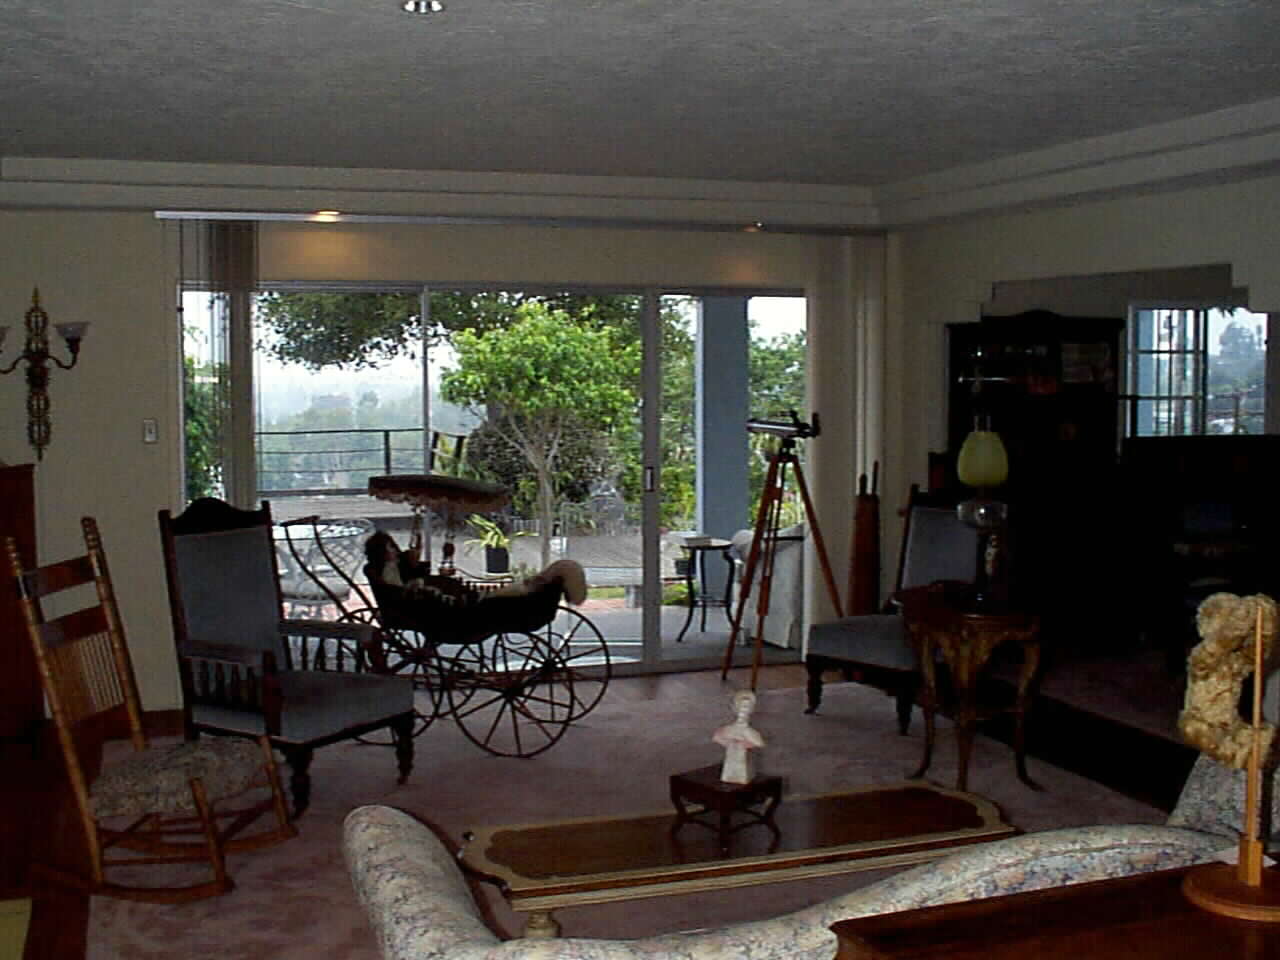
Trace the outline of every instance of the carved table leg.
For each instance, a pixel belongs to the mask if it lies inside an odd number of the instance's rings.
[[[1031,692],[1039,667],[1041,647],[1038,639],[1028,639],[1023,641],[1023,662],[1018,681],[1015,722],[1015,764],[1018,778],[1027,785],[1036,790],[1044,790],[1043,786],[1032,780],[1027,773],[1025,758],[1026,738],[1025,723]]]
[[[912,631],[916,637],[922,676],[921,697],[921,704],[925,727],[924,746],[923,756],[919,768],[911,775],[911,779],[922,778],[930,766],[936,731],[936,713],[938,702],[936,667],[933,641],[927,629]]]

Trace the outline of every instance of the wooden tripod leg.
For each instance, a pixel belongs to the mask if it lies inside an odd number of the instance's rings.
[[[759,597],[757,603],[756,631],[754,636],[750,687],[752,691],[756,690],[759,669],[762,664],[764,628],[768,616],[772,587],[772,578],[775,564],[785,478],[785,460],[778,473],[778,483],[771,504],[765,532],[762,538],[762,555]]]
[[[808,531],[811,535],[822,574],[833,607],[838,617],[843,617],[843,607],[821,531],[800,462],[793,453],[780,451],[770,463],[770,471],[761,502],[761,513],[752,547],[755,552],[766,526],[769,531],[767,547],[769,551],[762,581],[762,594],[752,661],[751,690],[756,690],[759,669],[762,661],[763,625],[768,608],[768,596],[783,493],[784,465],[791,464],[802,501]]]
[[[734,649],[740,630],[742,619],[751,590],[756,567],[760,554],[761,543],[770,512],[770,507],[777,482],[778,468],[778,459],[776,455],[770,461],[767,472],[751,543],[746,562],[740,591],[722,664],[722,681],[726,678],[732,663]]]

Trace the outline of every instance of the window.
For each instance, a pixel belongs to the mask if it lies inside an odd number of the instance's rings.
[[[1229,307],[1150,306],[1130,310],[1126,436],[1177,436],[1207,434],[1262,434],[1265,430],[1267,315]]]

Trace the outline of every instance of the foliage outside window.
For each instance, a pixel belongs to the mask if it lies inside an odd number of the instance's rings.
[[[256,377],[258,490],[280,493],[363,490],[371,473],[423,471],[421,355],[425,345],[434,367],[447,370],[431,403],[432,429],[467,434],[461,472],[511,489],[515,523],[553,532],[563,504],[584,504],[606,491],[625,504],[638,503],[642,490],[639,366],[643,298],[634,295],[528,294],[516,291],[431,292],[426,320],[418,293],[265,291],[254,298],[255,350],[259,356],[315,375],[308,407],[272,410],[270,377]],[[662,527],[688,528],[694,514],[696,459],[693,412],[696,299],[664,295],[659,312],[662,363],[661,436],[663,470]],[[752,333],[749,366],[752,416],[775,417],[804,405],[804,333],[774,336]],[[211,492],[217,485],[217,467],[204,465],[215,452],[204,425],[217,410],[215,395],[201,388],[202,377],[187,376],[189,496]],[[773,445],[752,435],[750,486],[757,497]],[[349,387],[323,389],[324,373],[342,370]],[[473,416],[461,424],[445,398],[473,409]]]
[[[1171,436],[1205,434],[1259,434],[1265,432],[1264,414],[1266,383],[1266,314],[1254,314],[1239,308],[1210,308],[1150,307],[1131,311],[1127,432],[1128,436]]]

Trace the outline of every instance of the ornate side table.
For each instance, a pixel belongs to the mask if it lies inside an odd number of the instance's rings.
[[[677,811],[676,819],[672,827],[673,833],[686,823],[696,823],[716,829],[721,853],[728,854],[730,834],[737,829],[757,823],[765,824],[777,839],[779,832],[774,820],[774,814],[781,800],[783,783],[781,776],[757,774],[749,784],[726,783],[719,778],[721,766],[717,764],[684,773],[671,775],[669,779],[671,800]],[[746,814],[746,821],[735,825],[730,824],[733,813]],[[698,809],[690,810],[688,803],[696,804]],[[752,809],[761,804],[761,810]],[[705,818],[715,818],[713,823]]]
[[[951,676],[958,751],[957,789],[967,790],[968,766],[979,713],[978,678],[996,650],[1011,642],[1021,646],[1022,658],[1015,703],[1015,764],[1018,778],[1034,789],[1043,789],[1027,775],[1025,761],[1025,717],[1040,662],[1039,618],[1029,612],[972,606],[972,592],[957,585],[937,584],[900,592],[893,600],[901,605],[907,636],[919,658],[923,680],[921,694],[925,725],[925,742],[923,759],[914,777],[922,777],[931,764],[935,733],[935,716],[940,703],[937,673],[938,658],[945,663]]]

